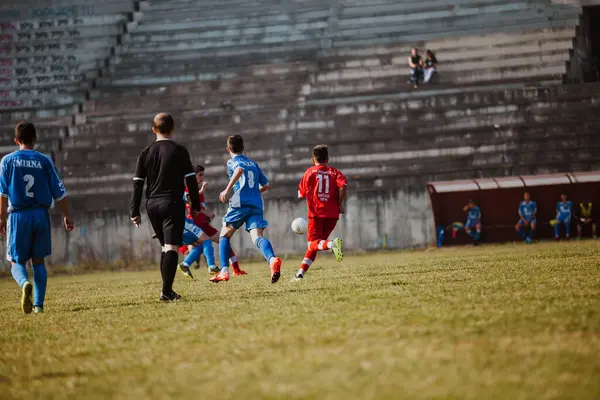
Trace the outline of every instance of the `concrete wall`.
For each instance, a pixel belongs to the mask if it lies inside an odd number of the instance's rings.
[[[349,196],[346,207],[346,214],[342,216],[333,235],[343,237],[346,249],[351,250],[380,248],[382,244],[382,235],[386,234],[388,247],[400,248],[422,246],[432,243],[435,235],[432,214],[428,196],[425,191],[413,192],[399,190],[365,193]],[[53,255],[50,263],[61,264],[73,264],[122,260],[126,262],[133,259],[157,262],[160,253],[158,242],[151,239],[152,233],[145,213],[141,228],[137,229],[131,224],[125,210],[79,215],[75,221],[77,227],[72,233],[66,233],[60,224],[60,219],[57,214],[53,220]],[[293,219],[300,216],[306,216],[305,202],[288,200],[270,200],[266,194],[266,217],[270,224],[267,234],[272,241],[278,254],[303,253],[306,247],[306,238],[293,234],[289,225]],[[247,233],[239,232],[232,241],[235,252],[243,256],[259,256]],[[214,225],[218,227],[225,208],[222,204],[217,210],[218,215]]]

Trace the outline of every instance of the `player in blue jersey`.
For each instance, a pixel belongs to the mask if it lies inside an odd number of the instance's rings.
[[[464,228],[466,233],[474,239],[473,245],[477,245],[480,238],[482,228],[481,219],[481,212],[479,206],[477,206],[473,200],[469,200],[468,204],[464,208],[463,206],[463,211],[467,211],[467,220]],[[475,232],[472,231],[475,230]]]
[[[532,239],[536,228],[536,219],[537,207],[536,202],[531,200],[529,192],[524,192],[524,200],[520,204],[518,213],[520,218],[515,226],[515,230],[525,239],[525,242],[529,244],[532,243]],[[529,234],[525,231],[529,228]]]
[[[558,241],[560,238],[560,225],[561,223],[565,225],[565,239],[569,241],[571,224],[573,206],[572,202],[567,199],[567,195],[563,192],[561,195],[561,201],[557,203],[556,213],[556,224],[554,225],[555,233],[555,239]]]
[[[21,307],[24,313],[28,314],[34,311],[39,314],[43,311],[47,282],[47,274],[44,259],[51,254],[51,232],[50,219],[48,211],[55,201],[61,209],[66,230],[71,231],[74,225],[69,213],[66,190],[51,159],[33,149],[37,139],[36,127],[30,122],[20,122],[15,129],[15,143],[19,146],[19,150],[5,156],[0,163],[0,231],[7,236],[7,258],[12,263],[11,274],[22,289]],[[34,275],[33,286],[29,280],[26,264],[31,259]]]
[[[268,180],[256,162],[243,155],[244,145],[243,138],[238,134],[227,139],[227,150],[232,158],[227,163],[227,169],[230,180],[224,191],[219,194],[220,201],[224,203],[229,200],[229,208],[223,219],[223,227],[221,231],[219,243],[221,271],[209,280],[216,282],[229,280],[229,273],[228,269],[230,250],[230,239],[236,231],[245,224],[245,228],[249,232],[254,243],[260,250],[270,266],[271,276],[271,282],[275,283],[279,280],[282,261],[276,256],[270,241],[263,236],[264,230],[269,224],[264,218],[262,193],[270,189]]]

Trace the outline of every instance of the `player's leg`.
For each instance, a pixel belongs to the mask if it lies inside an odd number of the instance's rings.
[[[166,301],[174,301],[182,297],[173,291],[173,285],[178,265],[178,248],[182,245],[185,222],[185,204],[181,201],[163,202],[159,204],[159,214],[162,218],[162,233],[163,237],[162,248],[163,255],[161,266],[161,272],[163,279],[163,283],[161,300]]]
[[[467,220],[464,227],[465,232],[470,236],[473,237],[473,234],[472,229],[474,221],[470,220]]]
[[[577,235],[578,240],[581,240],[582,236],[583,226],[581,221],[578,221],[577,226]]]
[[[596,224],[592,219],[591,223],[592,229],[592,235],[593,239],[596,239],[597,237],[597,228]]]
[[[560,225],[562,221],[561,221],[560,217],[558,218],[557,218],[555,222],[554,229],[555,239],[558,241],[560,237]]]
[[[476,222],[474,227],[475,229],[475,233],[473,237],[474,239],[474,244],[477,245],[480,239],[481,232],[482,230],[482,226],[481,222]]]
[[[525,230],[525,225],[523,220],[521,218],[515,226],[515,229],[523,239],[527,239],[527,234]]]
[[[565,226],[565,238],[567,241],[570,237],[571,224],[571,220],[570,219],[566,219],[564,222]]]
[[[202,253],[202,240],[209,238],[207,237],[199,227],[194,224],[193,220],[186,218],[184,224],[184,229],[182,239],[184,245],[192,245],[192,249],[181,263],[178,264],[178,269],[188,278],[193,280],[194,279],[190,268],[193,263],[199,260]]]
[[[264,237],[264,230],[266,227],[266,221],[261,217],[259,222],[259,218],[255,218],[254,221],[248,221],[247,228],[251,236],[252,241],[260,251],[270,266],[271,278],[271,283],[275,283],[279,280],[281,267],[282,262],[280,258],[276,256],[271,243],[268,239]]]
[[[239,265],[239,261],[235,253],[231,247],[230,245],[230,253],[229,262],[232,267],[233,271],[233,275],[236,276],[247,275],[246,271],[241,270]],[[219,244],[220,240],[220,236],[218,232],[216,232],[218,233],[211,237],[212,242]]]
[[[220,233],[205,220],[201,221],[203,222],[197,224],[202,230],[207,237],[207,239],[202,241],[202,253],[204,254],[207,264],[208,272],[211,274],[215,274],[219,272],[220,268],[216,265],[215,260],[214,250],[212,242],[216,240],[218,244],[218,235]]]
[[[25,314],[31,313],[33,309],[33,286],[29,280],[26,263],[30,257],[33,229],[32,220],[29,210],[10,213],[7,220],[7,257],[11,263],[11,274],[21,289],[21,308]]]
[[[295,275],[294,281],[299,281],[297,280],[303,279],[305,274],[316,259],[319,250],[312,250],[311,247],[316,241],[318,243],[323,238],[322,225],[322,219],[316,218],[312,218],[308,218],[307,241],[308,248],[302,261],[300,268]]]
[[[44,304],[47,285],[47,272],[44,260],[51,255],[51,226],[48,212],[44,209],[36,210],[35,222],[35,229],[32,256],[32,266],[34,274],[33,295],[33,302],[34,312],[38,313],[42,313],[44,309]]]
[[[532,240],[535,234],[536,226],[537,226],[536,219],[534,218],[530,221],[529,225],[530,229],[529,231],[529,235],[526,239],[528,243],[532,243]]]
[[[219,252],[220,270],[218,274],[210,279],[211,282],[217,283],[221,281],[229,281],[229,256],[231,252],[231,245],[230,241],[235,232],[242,226],[246,219],[247,213],[245,209],[235,208],[229,208],[226,214],[223,218],[223,226],[220,233],[219,240]]]

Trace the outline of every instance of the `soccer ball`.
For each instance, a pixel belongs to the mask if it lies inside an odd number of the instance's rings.
[[[306,233],[308,227],[308,223],[306,219],[302,218],[297,218],[292,221],[291,228],[293,232],[299,235]]]

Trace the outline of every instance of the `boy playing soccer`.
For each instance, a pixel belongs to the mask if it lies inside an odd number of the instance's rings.
[[[51,254],[51,228],[48,210],[55,200],[62,212],[65,229],[71,231],[74,225],[69,213],[66,190],[51,159],[33,149],[37,138],[36,129],[32,123],[22,122],[15,127],[15,142],[20,149],[4,157],[0,164],[0,230],[2,234],[7,233],[7,258],[12,263],[11,274],[22,289],[21,307],[25,314],[43,312],[44,302],[47,283],[47,271],[43,259]],[[29,280],[26,264],[30,259],[32,263],[34,275],[33,286]]]
[[[192,219],[194,224],[200,228],[207,237],[198,245],[194,246],[184,260],[179,266],[180,271],[189,278],[194,279],[189,266],[198,261],[203,252],[206,259],[209,273],[216,274],[221,270],[215,264],[214,250],[212,242],[219,243],[219,233],[210,223],[216,214],[207,212],[204,193],[208,183],[204,181],[204,167],[197,164],[194,168],[199,189],[199,194],[201,206],[201,211],[192,217],[191,208],[191,204],[189,200],[189,195],[186,187],[185,199],[188,211],[188,219]],[[230,253],[230,259],[233,269],[233,276],[247,275],[247,273],[239,268],[239,263],[233,250],[231,248]],[[187,248],[186,244],[179,249],[184,253]]]
[[[229,199],[229,208],[223,219],[223,227],[221,231],[219,243],[221,271],[210,280],[216,283],[229,280],[228,264],[231,250],[230,239],[234,233],[245,224],[247,230],[250,234],[254,244],[258,247],[270,266],[271,282],[275,283],[279,280],[282,261],[276,256],[269,240],[263,237],[264,229],[268,226],[268,222],[264,219],[263,202],[261,194],[270,188],[269,182],[257,163],[242,154],[244,147],[243,138],[238,134],[227,139],[227,150],[232,158],[226,163],[230,180],[224,191],[219,194],[220,201],[224,203]]]
[[[298,197],[307,201],[308,211],[308,249],[302,262],[301,267],[296,274],[294,280],[303,279],[304,275],[315,260],[318,251],[332,251],[339,263],[343,259],[342,246],[342,240],[338,238],[328,240],[329,236],[336,226],[340,214],[344,213],[343,203],[347,193],[347,179],[340,171],[327,165],[329,160],[327,145],[318,145],[313,150],[312,161],[315,165],[306,171],[299,185]]]

